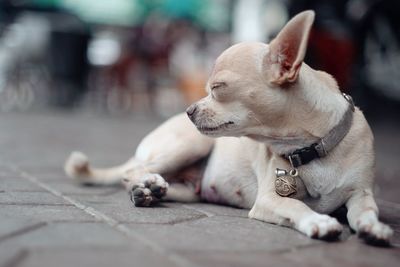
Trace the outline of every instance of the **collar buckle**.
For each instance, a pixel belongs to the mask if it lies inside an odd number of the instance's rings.
[[[315,143],[310,146],[299,149],[298,149],[293,152],[287,156],[289,160],[292,167],[295,168],[308,163],[314,159],[320,157],[320,155],[324,155],[324,149],[316,143]],[[316,149],[317,146],[319,146],[319,149]]]
[[[300,155],[298,154],[292,154],[288,156],[289,161],[291,166],[293,167],[291,168],[296,168],[302,165],[302,161]]]

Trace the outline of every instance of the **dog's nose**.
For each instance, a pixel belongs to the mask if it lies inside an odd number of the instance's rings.
[[[197,111],[197,105],[195,104],[193,104],[187,108],[186,111],[186,112],[190,119],[192,119],[196,113]]]

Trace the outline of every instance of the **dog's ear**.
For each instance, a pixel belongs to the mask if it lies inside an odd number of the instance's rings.
[[[314,11],[309,10],[300,13],[291,19],[280,32],[274,40],[270,44],[270,51],[264,61],[265,66],[268,70],[269,81],[274,84],[281,85],[285,83],[290,83],[296,81],[300,68],[305,56],[309,35],[314,19],[315,15]]]

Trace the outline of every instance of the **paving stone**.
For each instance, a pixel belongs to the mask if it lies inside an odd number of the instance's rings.
[[[12,191],[27,192],[41,192],[45,191],[45,190],[21,177],[13,176],[15,177],[4,177],[0,178],[1,181],[0,186],[0,192]]]
[[[156,266],[155,263],[164,266],[176,266],[169,255],[160,253],[157,249],[127,237],[109,226],[98,223],[74,224],[59,223],[57,224],[52,224],[6,241],[0,242],[0,257],[0,266],[99,266],[132,266]],[[16,262],[19,264],[7,265],[4,263]]]
[[[366,245],[354,235],[350,240],[342,243],[338,243],[326,244],[323,246],[310,247],[299,250],[295,250],[282,254],[283,258],[287,259],[293,262],[293,265],[304,264],[304,259],[307,259],[307,263],[312,266],[321,266],[321,264],[328,266],[397,266],[400,260],[400,248],[377,248]]]
[[[399,248],[377,248],[365,245],[355,236],[353,238],[345,242],[327,243],[283,250],[276,253],[261,250],[255,251],[205,251],[185,252],[181,254],[187,258],[194,262],[203,266],[226,266],[232,267],[247,266],[262,267],[266,266],[329,267],[345,266],[380,267],[384,266],[391,267],[399,266],[400,254]]]
[[[122,247],[86,248],[77,250],[65,249],[30,250],[28,254],[18,266],[21,267],[35,267],[52,266],[63,267],[80,266],[91,267],[130,266],[163,266],[167,267],[176,265],[167,258],[159,255],[153,251],[147,249],[128,246]]]
[[[96,219],[94,217],[73,206],[30,205],[0,205],[0,218],[6,218],[10,220],[14,220],[16,222],[35,222],[33,223],[41,222],[64,221],[93,221]],[[7,225],[3,225],[0,220],[0,229],[3,228],[7,229]]]
[[[378,199],[377,203],[380,211],[380,219],[384,222],[388,224],[392,227],[394,231],[393,244],[398,246],[399,248],[400,246],[400,204],[395,203],[381,200]]]
[[[146,208],[134,207],[133,203],[130,202],[124,193],[124,197],[120,197],[118,202],[110,203],[92,203],[91,206],[96,209],[113,218],[120,222],[135,224],[174,224],[206,217],[206,215],[198,211],[190,209],[186,209],[182,207],[182,204],[176,203],[163,203],[155,207]]]
[[[48,167],[38,166],[25,167],[24,166],[23,171],[32,175],[41,181],[50,182],[59,182],[63,181],[71,183],[72,181],[71,179],[67,178],[62,168],[63,168],[62,162],[57,162],[56,168],[53,167],[55,166],[46,166]]]
[[[8,179],[12,179],[17,178],[17,179],[22,178],[19,176],[21,175],[17,173],[12,171],[4,171],[0,169],[0,180],[3,181]]]
[[[61,198],[53,195],[53,194],[46,192],[17,192],[7,191],[0,194],[0,204],[14,204],[47,205],[71,205],[67,202]]]
[[[56,186],[52,186],[61,192],[66,195],[72,196],[76,195],[89,196],[87,197],[98,196],[100,198],[113,195],[122,192],[125,199],[128,200],[127,195],[123,190],[122,188],[118,186],[113,187],[113,186],[109,187],[103,186],[105,187],[85,186],[73,184],[69,184],[61,185],[57,184]]]
[[[20,258],[21,251],[17,249],[11,250],[13,249],[5,249],[0,243],[0,266],[5,267],[19,266],[16,264],[16,259]]]
[[[64,161],[71,151],[78,149],[83,151],[88,154],[91,159],[95,155],[101,155],[96,157],[104,159],[105,163],[114,158],[120,161],[126,160],[133,155],[136,147],[141,138],[152,129],[154,129],[160,121],[155,118],[132,116],[125,118],[108,118],[100,116],[87,116],[68,114],[67,115],[59,114],[44,113],[42,114],[2,114],[2,124],[7,126],[7,132],[0,133],[0,139],[2,140],[3,148],[9,152],[1,156],[11,162],[18,162],[18,166],[23,167],[45,167],[58,166],[62,167]],[[14,140],[19,140],[19,147],[10,146],[15,143]],[[128,145],[120,140],[130,140],[130,144]],[[110,151],[115,151],[116,156],[110,155]],[[31,129],[31,131],[24,131],[24,129]],[[111,135],[113,142],[110,142]]]
[[[44,223],[40,223],[36,221],[28,219],[29,218],[23,219],[16,219],[2,216],[0,227],[0,242],[1,242],[6,239],[12,238],[12,237],[21,233],[21,234],[28,231],[33,230],[40,227],[44,225]]]
[[[81,185],[69,179],[65,178],[63,179],[55,179],[51,181],[47,180],[44,181],[47,184],[52,188],[65,195],[98,195],[100,196],[105,195],[109,195],[119,191],[122,191],[122,187],[118,186],[87,186]],[[40,178],[37,179],[43,182],[43,180]]]
[[[248,214],[249,210],[245,209],[240,209],[232,207],[225,206],[212,204],[210,203],[191,203],[187,205],[183,205],[187,208],[197,210],[211,215],[228,216],[233,216],[237,217],[248,218]]]
[[[132,204],[130,200],[129,196],[125,190],[117,187],[109,188],[106,187],[100,190],[96,187],[85,187],[79,186],[81,187],[78,191],[67,193],[66,194],[83,203],[90,206],[98,204],[107,204],[119,206],[127,206],[132,207]]]
[[[381,199],[377,199],[377,203],[379,208],[380,214],[380,218],[384,221],[390,223],[395,223],[400,224],[400,204],[382,200]]]
[[[84,247],[90,246],[94,247],[109,246],[119,246],[128,245],[130,242],[126,236],[107,225],[101,223],[91,222],[64,222],[60,223],[50,223],[47,225],[37,229],[4,241],[2,243],[9,246],[19,246],[41,248],[71,248],[83,246]]]
[[[127,225],[134,230],[146,235],[150,239],[169,249],[176,251],[252,251],[256,250],[269,251],[275,251],[298,246],[304,246],[322,242],[313,240],[291,229],[254,220],[236,217],[218,216],[214,216],[182,223],[171,227],[167,225]]]
[[[134,238],[125,236],[108,225],[101,223],[88,214],[56,197],[24,179],[18,171],[9,168],[9,163],[66,195],[121,222],[135,234],[141,235],[168,252],[176,253],[199,266],[352,266],[397,266],[399,261],[400,233],[400,199],[398,174],[400,170],[397,153],[400,143],[398,138],[399,126],[391,124],[389,128],[380,122],[372,125],[377,146],[377,169],[376,190],[381,219],[391,225],[395,231],[394,242],[395,248],[385,249],[366,246],[346,229],[341,242],[330,243],[312,240],[294,230],[248,219],[246,210],[201,203],[189,204],[166,203],[154,208],[136,208],[129,202],[127,194],[118,188],[84,187],[75,184],[64,175],[62,167],[70,151],[78,149],[86,153],[95,166],[111,166],[122,162],[131,157],[137,145],[145,134],[159,124],[160,120],[147,117],[120,118],[66,113],[7,113],[0,117],[5,130],[0,132],[0,201],[11,205],[0,204],[0,266],[52,266],[107,266],[114,265],[153,266],[158,265],[169,266],[168,257],[160,255]]]

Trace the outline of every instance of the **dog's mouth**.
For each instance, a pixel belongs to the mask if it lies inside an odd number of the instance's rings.
[[[234,123],[233,121],[229,121],[227,122],[226,122],[217,126],[209,127],[211,126],[199,126],[197,127],[199,131],[205,134],[212,134],[220,131],[221,130],[226,129],[231,126],[235,124]]]

